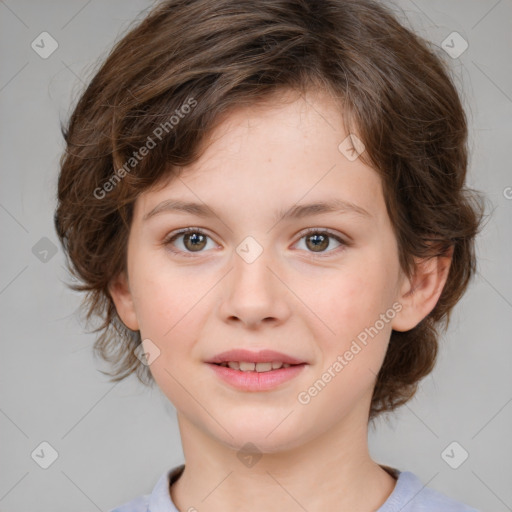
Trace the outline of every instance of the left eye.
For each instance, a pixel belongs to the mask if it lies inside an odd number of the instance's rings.
[[[194,253],[202,252],[207,245],[207,241],[210,237],[205,232],[198,228],[187,228],[178,232],[164,240],[164,245],[169,247],[172,252],[178,254],[182,254],[186,256],[190,256]],[[314,229],[303,233],[299,241],[306,240],[306,248],[315,255],[323,255],[318,253],[330,252],[334,252],[337,248],[348,245],[338,236],[333,234],[325,230]],[[183,237],[182,243],[183,249],[175,250],[174,242]],[[325,250],[331,245],[330,240],[333,239],[338,243],[338,246],[328,251]]]
[[[347,245],[339,236],[333,234],[328,231],[315,229],[316,230],[310,230],[303,234],[299,241],[305,239],[307,248],[312,250],[313,253],[334,252],[335,249],[329,251],[325,251],[330,245],[330,239],[334,239],[338,244],[338,248]],[[321,253],[320,256],[324,256]]]

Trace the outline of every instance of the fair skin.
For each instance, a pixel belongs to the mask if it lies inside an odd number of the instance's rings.
[[[149,368],[159,387],[176,408],[187,468],[171,489],[172,499],[181,512],[193,507],[202,512],[335,510],[376,511],[389,496],[397,482],[369,456],[367,439],[369,407],[376,376],[384,358],[392,329],[405,332],[419,323],[435,306],[446,280],[450,261],[436,257],[420,265],[414,277],[406,278],[399,266],[397,243],[386,211],[379,175],[360,158],[350,161],[337,147],[346,137],[340,113],[329,95],[313,93],[266,106],[233,110],[216,130],[201,158],[158,189],[147,190],[137,198],[128,243],[127,270],[112,282],[110,291],[121,319],[131,330],[138,330],[161,351]],[[298,376],[267,392],[241,391],[220,380],[205,361],[219,353],[233,348],[272,349],[294,356],[308,363]],[[397,302],[402,308],[334,378],[306,405],[297,400],[298,393],[308,389],[364,329],[371,326]],[[314,214],[279,221],[274,216],[295,206],[334,199],[349,201],[368,211],[366,216],[351,211]],[[158,204],[171,198],[205,204],[217,214],[203,218],[189,212],[161,211],[143,220]],[[183,233],[166,247],[164,242],[180,228],[202,228],[207,236],[198,251]],[[235,249],[250,235],[264,251],[249,264]],[[326,229],[346,243],[342,245],[334,238],[315,252],[315,236],[301,233],[308,228]],[[237,452],[250,441],[263,456],[250,468],[240,461]]]

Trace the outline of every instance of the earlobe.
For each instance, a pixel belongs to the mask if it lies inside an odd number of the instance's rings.
[[[399,295],[398,300],[402,306],[401,310],[395,317],[392,323],[393,330],[405,332],[412,329],[422,321],[434,308],[438,301],[447,280],[453,255],[453,245],[445,255],[416,260],[416,269],[414,274],[410,279],[404,276]]]
[[[109,292],[115,305],[118,316],[128,328],[135,331],[139,330],[139,326],[137,318],[132,294],[130,290],[128,279],[125,272],[121,272],[109,285]]]

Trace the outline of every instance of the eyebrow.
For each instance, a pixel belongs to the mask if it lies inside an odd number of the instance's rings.
[[[297,204],[288,209],[282,209],[276,212],[274,218],[276,222],[282,220],[294,218],[300,218],[327,213],[352,213],[365,218],[371,219],[372,215],[365,209],[349,201],[336,198],[326,201],[322,201],[306,204]],[[202,218],[219,217],[215,212],[205,204],[183,201],[175,199],[168,199],[155,206],[151,211],[144,215],[143,222],[161,213],[188,213]]]

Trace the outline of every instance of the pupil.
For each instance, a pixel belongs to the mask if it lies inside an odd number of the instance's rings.
[[[204,245],[204,235],[196,233],[192,233],[194,234],[189,234],[185,235],[185,240],[188,241],[192,241],[192,250],[197,250],[201,249]],[[200,245],[202,240],[203,246]]]
[[[328,238],[321,234],[315,234],[308,237],[309,240],[314,239],[319,240],[317,239],[321,239],[319,244],[315,243],[313,244],[313,248],[318,248],[323,249],[327,248],[328,244]]]

